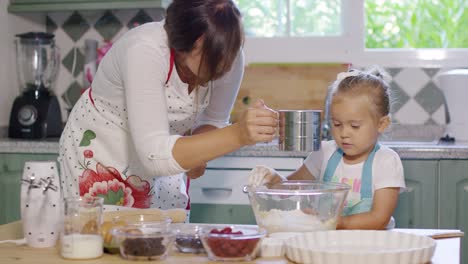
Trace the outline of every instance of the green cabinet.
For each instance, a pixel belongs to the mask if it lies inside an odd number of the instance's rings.
[[[440,228],[451,229],[459,229],[468,234],[468,160],[444,160],[440,162],[440,213]],[[462,241],[462,263],[468,264],[468,239],[466,234]]]
[[[406,186],[406,190],[400,194],[398,205],[394,213],[397,228],[437,228],[438,224],[438,192],[437,188],[438,184],[438,160],[403,160],[403,164]]]
[[[41,12],[64,11],[85,10],[108,9],[128,9],[151,8],[158,8],[166,6],[168,0],[10,0],[10,4],[7,11],[11,13],[32,12]]]
[[[58,155],[54,154],[12,154],[0,153],[0,224],[3,224],[18,220],[20,219],[20,201],[21,181],[23,168],[25,161],[36,161],[57,160]]]
[[[190,221],[192,223],[210,223],[233,224],[256,224],[255,217],[250,205],[238,205],[216,204],[191,204]]]

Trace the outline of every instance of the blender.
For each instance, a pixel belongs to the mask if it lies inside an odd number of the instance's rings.
[[[41,32],[30,32],[16,35],[17,70],[21,92],[21,95],[16,98],[13,104],[10,116],[9,133],[9,138],[40,139],[50,137],[59,137],[62,130],[62,124],[61,113],[59,103],[57,98],[53,93],[51,89],[56,77],[60,60],[59,49],[56,47],[53,34]]]

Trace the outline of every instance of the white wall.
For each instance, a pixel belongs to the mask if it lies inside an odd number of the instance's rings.
[[[8,2],[10,1],[0,0],[0,82],[0,127],[8,126],[11,107],[14,99],[20,93],[20,89],[18,86],[16,71],[16,59],[14,41],[14,34],[32,31],[45,31],[45,18],[44,14],[30,14],[18,16],[7,13]]]

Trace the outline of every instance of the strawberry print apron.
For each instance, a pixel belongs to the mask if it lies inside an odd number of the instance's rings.
[[[115,104],[103,97],[96,96],[89,87],[83,94],[74,106],[60,139],[60,146],[59,161],[61,168],[61,186],[65,197],[76,196],[99,196],[104,198],[105,209],[113,210],[122,206],[138,208],[158,208],[162,209],[179,208],[189,208],[189,199],[184,174],[156,177],[142,177],[145,173],[141,169],[136,152],[129,134],[128,119],[125,106]],[[188,85],[183,83],[173,69],[175,52],[171,51],[170,68],[166,84],[166,96],[171,135],[184,135],[196,124],[197,114],[203,111],[208,106],[211,93],[210,86],[199,86],[197,92],[193,92],[188,96]]]

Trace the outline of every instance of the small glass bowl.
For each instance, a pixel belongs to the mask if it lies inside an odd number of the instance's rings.
[[[104,242],[104,249],[106,253],[114,254],[118,254],[120,252],[118,243],[115,240],[111,231],[116,228],[128,225],[139,224],[159,224],[163,225],[167,228],[171,223],[171,218],[164,216],[152,214],[125,214],[127,215],[116,216],[112,218],[112,221],[105,221],[102,225],[102,234]]]
[[[219,261],[250,261],[256,258],[261,245],[261,241],[266,234],[266,230],[255,226],[244,226],[214,225],[210,225],[201,229],[199,233],[202,242],[210,260]],[[213,233],[213,229],[220,231],[226,228],[229,228],[233,231],[229,234],[225,233]],[[240,230],[243,234],[234,234]]]
[[[119,246],[120,250],[120,254],[122,258],[130,260],[162,260],[166,258],[170,248],[174,242],[175,237],[175,233],[164,224],[158,223],[160,224],[132,224],[114,228],[112,232],[116,242]]]
[[[181,223],[179,224],[171,224],[171,228],[175,233],[175,245],[178,250],[183,253],[192,253],[196,254],[201,253],[205,253],[205,250],[198,233],[201,229],[201,226],[196,224],[185,224]]]

